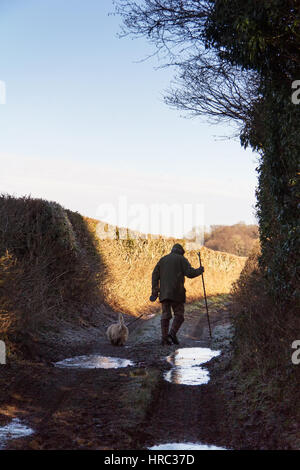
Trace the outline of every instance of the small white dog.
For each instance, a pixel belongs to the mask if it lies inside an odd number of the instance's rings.
[[[110,341],[112,345],[119,346],[123,346],[126,342],[128,338],[129,332],[129,331],[124,322],[123,314],[119,313],[119,322],[113,324],[109,326],[106,332],[107,337]]]

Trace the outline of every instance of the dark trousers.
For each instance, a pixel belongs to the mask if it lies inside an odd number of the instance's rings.
[[[170,300],[165,300],[161,302],[162,304],[162,319],[165,320],[170,320],[172,317],[172,311],[173,309],[175,319],[177,317],[179,317],[183,323],[184,319],[184,303],[182,302],[177,302]]]

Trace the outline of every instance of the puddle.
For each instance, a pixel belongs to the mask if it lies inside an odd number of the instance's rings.
[[[30,428],[23,424],[21,422],[18,418],[14,418],[10,423],[5,426],[1,427],[0,428],[0,449],[3,449],[8,441],[11,439],[14,439],[31,435],[34,431]]]
[[[207,384],[210,379],[208,370],[200,366],[208,362],[213,358],[220,355],[221,351],[214,351],[208,348],[196,348],[184,348],[176,350],[171,356],[167,357],[167,361],[173,365],[173,368],[164,374],[164,379],[171,383],[187,385],[200,385]]]
[[[55,363],[56,366],[62,368],[78,368],[93,369],[97,368],[106,369],[111,369],[122,368],[135,365],[131,360],[114,357],[107,357],[94,354],[95,355],[86,355],[69,358],[63,360]]]
[[[149,448],[149,450],[225,450],[227,449],[221,447],[217,447],[213,445],[209,445],[198,443],[192,443],[184,442],[182,443],[166,443],[154,446]]]

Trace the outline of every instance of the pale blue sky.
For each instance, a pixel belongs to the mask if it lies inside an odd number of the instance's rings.
[[[238,141],[222,140],[218,137],[233,132],[223,125],[212,126],[199,119],[183,119],[180,112],[168,108],[163,102],[163,95],[172,77],[172,70],[154,70],[159,64],[156,58],[140,62],[152,50],[144,39],[134,40],[117,38],[121,18],[107,15],[114,9],[110,0],[2,0],[0,4],[0,79],[6,82],[7,103],[0,106],[0,156],[1,162],[0,191],[18,195],[30,194],[34,196],[54,200],[69,208],[93,217],[99,217],[101,203],[117,203],[118,196],[127,196],[129,203],[188,203],[204,205],[205,224],[231,224],[242,220],[248,223],[254,223],[254,213],[256,177],[256,156],[249,151],[243,151]]]

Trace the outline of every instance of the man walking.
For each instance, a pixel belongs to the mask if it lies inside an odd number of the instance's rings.
[[[204,268],[200,267],[196,269],[192,268],[188,260],[183,256],[185,252],[183,248],[180,244],[175,244],[170,253],[159,260],[152,273],[152,293],[150,300],[154,302],[159,294],[159,299],[162,304],[161,330],[162,334],[162,345],[180,344],[176,335],[180,327],[184,321],[184,304],[186,300],[184,282],[185,276],[192,278],[199,276],[204,272]],[[170,332],[169,331],[169,324],[172,317],[171,309],[173,310],[174,316]]]

